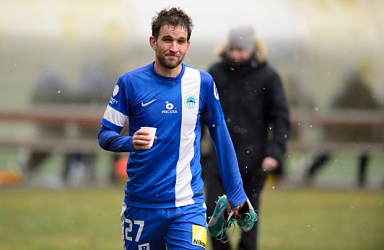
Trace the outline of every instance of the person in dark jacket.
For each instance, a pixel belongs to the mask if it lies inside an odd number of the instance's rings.
[[[290,135],[290,127],[289,110],[281,80],[278,74],[266,61],[266,47],[260,39],[255,37],[253,27],[243,26],[231,30],[226,43],[219,52],[221,60],[210,67],[208,72],[212,75],[217,87],[221,100],[226,122],[235,148],[243,181],[244,188],[255,210],[259,210],[260,204],[260,195],[269,172],[277,168],[286,150],[286,143]],[[216,160],[214,154],[209,154],[202,157],[203,177],[206,181],[206,192],[207,216],[211,216],[215,207],[215,199],[224,193],[219,171],[215,170]],[[258,226],[256,222],[252,230],[246,233],[242,232],[238,249],[245,249],[250,250],[257,249],[257,234]],[[224,244],[212,237],[212,242],[214,249],[230,249],[230,243]]]

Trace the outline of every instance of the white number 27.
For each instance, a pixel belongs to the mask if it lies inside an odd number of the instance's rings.
[[[137,225],[139,225],[139,229],[138,230],[135,238],[135,242],[138,242],[139,240],[144,227],[144,221],[138,220],[134,220],[132,224],[132,222],[131,220],[126,218],[125,221],[128,224],[125,229],[125,239],[131,241],[132,241],[132,237],[128,234],[131,233],[133,229],[133,224]]]

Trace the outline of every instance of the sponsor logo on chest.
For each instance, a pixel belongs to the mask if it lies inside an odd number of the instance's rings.
[[[174,105],[174,104],[168,101],[166,101],[165,104],[165,109],[162,109],[162,114],[177,114],[178,112],[178,111]]]

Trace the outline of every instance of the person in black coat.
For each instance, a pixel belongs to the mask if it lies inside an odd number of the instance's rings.
[[[245,191],[255,210],[260,208],[260,195],[269,172],[277,169],[286,150],[286,143],[290,135],[290,127],[289,110],[281,80],[278,74],[266,61],[266,47],[260,39],[255,37],[253,27],[244,26],[232,29],[229,33],[228,40],[219,53],[222,59],[210,67],[208,72],[212,75],[218,90],[228,128],[237,154]],[[206,193],[207,215],[212,216],[215,206],[215,200],[224,193],[220,175],[215,165],[217,164],[214,154],[206,154],[202,156],[203,176],[206,182]],[[239,243],[239,249],[245,249],[250,250],[257,249],[257,233],[258,227],[257,221],[252,230],[246,233],[243,232]],[[224,244],[212,237],[213,249],[230,249],[230,244]]]

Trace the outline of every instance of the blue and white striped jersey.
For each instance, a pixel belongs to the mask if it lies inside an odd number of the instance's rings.
[[[201,119],[212,129],[222,127],[227,131],[217,91],[211,76],[207,73],[182,64],[182,70],[178,77],[165,77],[155,73],[153,63],[124,74],[120,77],[114,89],[108,105],[101,122],[102,126],[99,135],[99,143],[103,148],[113,151],[131,151],[127,167],[128,178],[125,190],[125,202],[133,206],[151,208],[169,208],[204,202],[203,182],[201,178],[200,151],[201,127]],[[235,154],[229,135],[225,134],[220,139],[213,135],[214,143],[222,153],[221,170],[223,174],[224,185],[229,189],[227,196],[232,198],[233,205],[238,205],[246,200],[242,185]],[[138,151],[133,148],[131,137],[142,126],[157,127],[156,138],[151,149]],[[121,131],[128,120],[128,126],[129,136],[119,136]],[[214,142],[221,139],[221,143]]]

